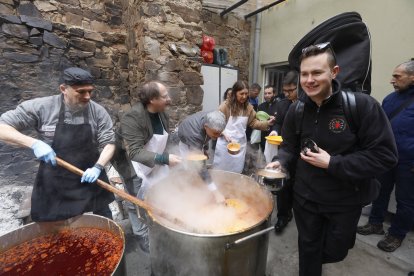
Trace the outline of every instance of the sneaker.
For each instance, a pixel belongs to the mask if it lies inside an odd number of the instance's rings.
[[[377,245],[378,248],[384,251],[388,252],[392,252],[394,251],[401,246],[402,241],[403,240],[389,234],[386,234],[385,238],[379,241]]]
[[[385,233],[383,229],[383,225],[381,224],[375,224],[367,223],[366,225],[357,227],[357,233],[363,235],[368,235],[375,234],[382,235]]]
[[[414,272],[410,272],[409,271],[408,276],[414,276]]]

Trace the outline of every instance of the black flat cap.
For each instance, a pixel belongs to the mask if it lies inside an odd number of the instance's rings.
[[[81,85],[92,84],[94,83],[94,79],[92,75],[88,72],[80,68],[75,67],[71,67],[64,70],[63,74],[63,78],[62,82],[68,85]]]

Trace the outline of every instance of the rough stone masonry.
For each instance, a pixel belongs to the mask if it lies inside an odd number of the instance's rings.
[[[173,126],[186,116],[202,109],[202,103],[204,92],[200,87],[203,83],[203,78],[200,72],[202,61],[199,54],[199,47],[203,33],[215,37],[217,47],[227,47],[231,65],[239,69],[241,79],[247,80],[249,43],[250,39],[250,23],[231,14],[222,18],[218,14],[203,7],[201,0],[179,0],[175,1],[159,0],[95,0],[24,1],[12,0],[0,0],[0,113],[15,108],[17,104],[25,100],[59,93],[58,89],[60,72],[71,65],[89,69],[97,80],[94,100],[105,106],[116,124],[124,111],[137,101],[137,90],[145,81],[156,80],[164,82],[169,88],[173,103],[169,111]],[[24,192],[31,189],[38,166],[30,149],[20,149],[0,143],[0,186],[21,187],[8,191],[15,195],[7,200],[15,205],[20,205]],[[8,210],[14,209],[7,202]]]

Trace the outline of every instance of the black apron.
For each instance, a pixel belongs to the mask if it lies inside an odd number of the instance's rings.
[[[81,177],[61,167],[52,165],[41,161],[35,182],[32,195],[31,217],[33,221],[54,221],[67,219],[87,212],[102,209],[114,200],[114,195],[110,192],[102,188],[95,183],[81,183]],[[79,125],[67,124],[64,121],[65,107],[62,96],[62,104],[59,114],[59,119],[56,126],[54,138],[52,146],[57,156],[83,170],[93,167],[99,157],[98,147],[92,134],[92,130],[89,121],[88,107],[86,107],[83,114],[84,118],[84,123]],[[108,179],[104,169],[98,179],[108,182]]]

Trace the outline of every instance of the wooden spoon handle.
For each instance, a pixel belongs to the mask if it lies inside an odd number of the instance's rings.
[[[103,188],[117,195],[122,198],[131,202],[139,206],[144,209],[148,212],[151,212],[175,224],[187,229],[192,229],[189,226],[179,219],[175,217],[173,217],[169,214],[157,208],[156,208],[137,198],[132,196],[125,192],[116,188],[102,180],[98,179],[97,184]],[[62,167],[78,175],[83,176],[84,171],[58,157],[56,157],[57,164]]]
[[[143,201],[123,191],[118,189],[102,180],[98,179],[97,184],[103,188],[117,195],[123,199],[127,200],[139,206],[149,212],[154,212],[164,217],[167,217],[165,216],[163,211],[157,209]],[[84,172],[80,169],[73,165],[65,161],[58,157],[56,157],[57,164],[73,173],[78,174],[76,175],[82,176]]]

